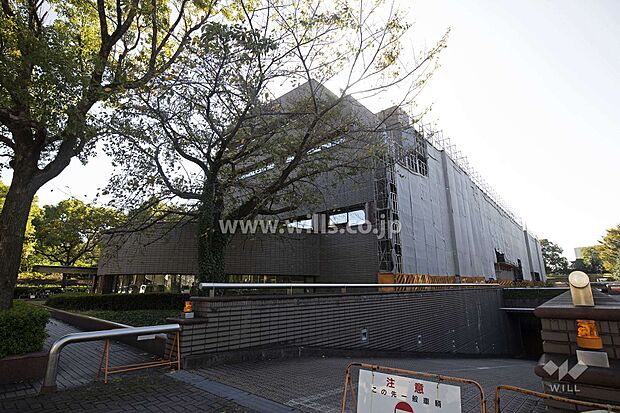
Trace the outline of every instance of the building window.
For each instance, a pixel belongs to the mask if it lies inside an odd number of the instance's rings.
[[[361,209],[360,210],[350,211],[348,214],[348,225],[351,226],[360,225],[366,223],[366,215],[365,210]]]
[[[331,227],[335,226],[344,225],[348,222],[347,213],[343,213],[329,214],[329,226]]]
[[[309,219],[298,219],[290,221],[286,224],[290,227],[304,229],[312,229],[313,227],[312,223],[312,219],[308,218]]]
[[[348,226],[352,226],[361,225],[366,223],[366,214],[364,209],[360,208],[344,212],[339,211],[334,211],[328,214],[329,219],[328,224],[329,227]]]

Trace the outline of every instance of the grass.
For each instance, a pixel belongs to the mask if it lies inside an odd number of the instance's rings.
[[[168,317],[176,317],[181,315],[182,311],[178,310],[162,309],[152,309],[150,310],[127,310],[123,311],[97,310],[81,311],[80,314],[86,315],[106,320],[129,325],[134,327],[143,326],[168,324],[165,319]]]

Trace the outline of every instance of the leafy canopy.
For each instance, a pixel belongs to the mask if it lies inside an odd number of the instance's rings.
[[[99,242],[103,233],[107,230],[121,224],[124,220],[124,216],[116,210],[108,208],[93,206],[76,199],[60,201],[57,205],[45,205],[42,214],[34,219],[33,223],[36,230],[36,238],[35,249],[38,254],[47,259],[50,263],[67,266],[80,265],[93,265],[97,262],[99,254]]]
[[[567,274],[569,265],[568,260],[563,255],[563,249],[558,245],[546,239],[542,239],[540,242],[546,274]]]
[[[608,271],[616,278],[620,278],[620,225],[617,225],[616,227],[609,229],[597,248],[604,267]]]

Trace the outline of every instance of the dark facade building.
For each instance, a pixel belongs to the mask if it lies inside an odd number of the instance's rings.
[[[288,216],[284,232],[272,231],[236,231],[226,253],[226,271],[231,281],[274,282],[337,282],[375,283],[380,273],[399,273],[436,275],[483,276],[487,279],[544,280],[545,274],[539,242],[503,204],[468,164],[440,134],[415,125],[401,111],[387,110],[375,115],[357,103],[367,120],[384,126],[376,136],[385,142],[388,149],[382,158],[371,161],[354,176],[343,179],[325,173],[315,183],[321,199]],[[110,235],[104,240],[97,275],[106,276],[104,284],[108,290],[120,291],[124,288],[175,289],[189,287],[198,271],[197,228],[192,222],[160,223],[142,231],[120,237]]]

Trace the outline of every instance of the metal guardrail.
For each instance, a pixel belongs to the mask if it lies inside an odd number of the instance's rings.
[[[581,400],[572,399],[552,394],[543,393],[510,385],[501,385],[496,387],[494,399],[494,413],[501,413],[501,401],[500,394],[501,390],[511,391],[535,397],[542,399],[574,405],[576,407],[583,407],[593,409],[598,409],[609,412],[620,412],[620,406],[618,406]]]
[[[398,368],[375,365],[366,363],[352,362],[347,367],[345,375],[345,380],[343,392],[343,396],[341,402],[341,412],[345,413],[348,390],[354,405],[356,404],[356,398],[351,378],[351,368],[356,367],[373,371],[386,372],[409,375],[438,381],[439,383],[444,382],[452,382],[471,385],[475,386],[480,396],[480,413],[487,413],[487,407],[486,398],[484,390],[480,384],[473,380],[464,378],[448,376],[438,374],[408,370]]]
[[[49,352],[49,356],[43,383],[41,390],[42,393],[51,393],[55,392],[57,388],[56,381],[59,358],[62,350],[67,344],[100,340],[107,340],[112,338],[136,335],[144,335],[160,333],[180,332],[181,328],[179,324],[166,324],[168,325],[137,327],[131,327],[115,329],[85,332],[73,333],[65,335],[54,342]]]
[[[345,293],[347,288],[385,288],[408,287],[502,287],[498,284],[494,283],[420,283],[398,284],[394,283],[390,284],[374,283],[350,283],[346,284],[332,283],[199,283],[201,289],[210,289],[212,297],[216,289],[287,289],[291,294],[293,289],[325,288],[342,289]]]

